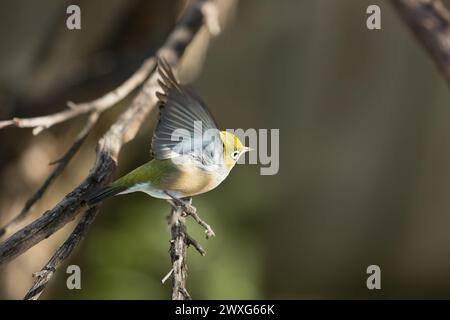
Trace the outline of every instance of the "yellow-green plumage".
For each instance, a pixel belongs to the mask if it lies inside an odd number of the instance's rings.
[[[154,197],[164,199],[188,197],[210,191],[219,185],[227,176],[241,155],[250,149],[245,147],[234,134],[224,131],[219,131],[211,115],[203,102],[191,89],[179,85],[169,66],[164,61],[159,61],[159,72],[163,80],[160,84],[165,93],[157,93],[160,103],[160,117],[152,141],[152,152],[154,159],[130,172],[106,187],[91,195],[86,199],[88,204],[92,205],[117,194],[121,194],[139,191],[144,192]],[[179,149],[179,141],[173,139],[173,131],[181,129],[188,133],[183,136],[194,136],[199,130],[196,126],[199,122],[204,130],[209,130],[216,139],[210,143],[203,144],[202,140],[199,148]],[[189,142],[186,146],[192,146]]]
[[[112,183],[112,186],[121,187],[125,187],[129,188],[136,184],[150,182],[156,186],[164,188],[163,185],[167,185],[171,181],[176,180],[178,175],[179,175],[179,171],[170,159],[164,160],[154,160],[150,161],[139,167]]]
[[[190,196],[208,191],[217,185],[214,183],[217,181],[216,176],[213,172],[207,172],[191,164],[181,165],[175,164],[171,159],[161,160],[155,159],[137,168],[128,174],[114,182],[111,186],[116,187],[121,187],[132,188],[133,186],[140,185],[145,189],[144,184],[149,184],[150,187],[162,193],[165,191],[175,194],[181,194],[184,196]],[[136,190],[139,191],[146,191],[144,190]]]

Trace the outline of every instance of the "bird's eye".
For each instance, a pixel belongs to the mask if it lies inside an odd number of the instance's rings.
[[[239,155],[239,151],[234,151],[231,155],[232,159],[235,160],[237,159]]]

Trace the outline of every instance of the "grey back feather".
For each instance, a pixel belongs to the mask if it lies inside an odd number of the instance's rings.
[[[181,156],[188,156],[195,160],[205,165],[216,164],[222,160],[223,149],[216,123],[201,98],[190,88],[179,84],[174,75],[170,67],[164,59],[158,59],[158,71],[162,79],[159,83],[163,92],[157,92],[157,96],[159,100],[159,119],[152,140],[152,154],[154,158],[160,160],[173,158]]]

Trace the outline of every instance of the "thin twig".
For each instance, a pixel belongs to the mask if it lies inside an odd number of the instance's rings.
[[[167,280],[168,280],[173,273],[173,268],[171,268],[169,272],[165,275],[161,281],[163,285]]]
[[[192,246],[191,245],[203,256],[207,255],[206,254],[206,252],[200,244],[193,238],[187,233],[186,234],[186,243],[188,246]]]
[[[107,93],[101,97],[92,101],[78,104],[70,101],[67,103],[69,108],[59,112],[49,115],[31,118],[15,118],[8,120],[0,121],[0,129],[8,127],[33,128],[32,135],[36,135],[44,130],[49,128],[56,124],[60,123],[84,114],[91,112],[97,112],[101,113],[113,106],[130,94],[135,89],[146,79],[154,68],[155,64],[153,58],[147,59],[135,73],[118,87],[112,91]]]
[[[207,224],[195,211],[191,213],[188,214],[193,217],[195,221],[205,229],[205,235],[207,239],[214,237],[215,237],[215,233],[209,224]]]
[[[37,300],[41,294],[61,263],[70,255],[76,246],[85,236],[89,227],[94,220],[98,212],[97,206],[88,209],[69,237],[55,253],[43,268],[38,272],[34,274],[35,280],[32,287],[25,296],[24,300]]]
[[[440,0],[391,0],[391,2],[405,22],[413,32],[417,39],[429,53],[438,68],[450,86],[450,13]]]
[[[56,164],[56,166],[41,186],[26,202],[20,213],[9,222],[4,227],[0,228],[0,237],[8,232],[29,216],[30,210],[35,203],[40,199],[53,181],[60,175],[81,146],[98,120],[99,114],[98,112],[94,112],[89,117],[85,125],[76,138],[73,144],[61,158],[51,163],[52,164]]]

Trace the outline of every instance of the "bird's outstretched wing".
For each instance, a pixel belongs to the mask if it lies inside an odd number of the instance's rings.
[[[158,59],[158,71],[162,79],[159,83],[163,92],[157,92],[157,96],[159,100],[159,119],[152,140],[152,154],[154,158],[160,160],[189,155],[190,156],[206,165],[218,161],[220,155],[222,155],[223,149],[216,123],[201,98],[190,88],[179,84],[167,62],[162,59]]]

